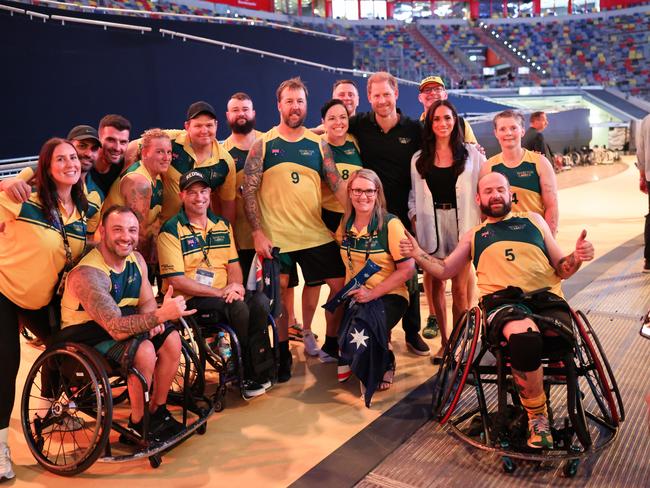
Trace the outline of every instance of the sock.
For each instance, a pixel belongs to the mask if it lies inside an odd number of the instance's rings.
[[[289,345],[289,341],[288,340],[286,341],[281,341],[278,343],[279,347],[280,357],[285,357],[290,355]]]
[[[538,397],[530,398],[526,398],[520,397],[522,404],[526,410],[528,414],[529,418],[541,414],[548,416],[546,400],[546,395],[543,391]]]
[[[8,428],[0,429],[0,443],[8,443],[8,436],[9,428],[7,427]]]

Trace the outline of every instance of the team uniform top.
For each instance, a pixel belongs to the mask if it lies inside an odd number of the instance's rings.
[[[112,186],[108,196],[105,201],[103,208],[102,213],[106,210],[115,205],[125,205],[125,201],[120,190],[120,185],[125,176],[138,174],[144,176],[146,180],[150,183],[152,192],[149,212],[145,220],[147,225],[151,225],[157,218],[161,211],[161,207],[163,200],[163,183],[159,174],[154,180],[142,162],[139,161],[132,164]]]
[[[168,277],[184,275],[189,278],[216,288],[223,288],[228,284],[227,264],[238,262],[238,256],[229,222],[208,210],[208,221],[206,230],[191,223],[183,208],[179,213],[163,225],[158,237],[158,254],[161,276],[163,280],[163,292],[168,288]],[[185,296],[186,300],[192,296]]]
[[[132,252],[127,256],[122,271],[116,271],[106,263],[100,251],[96,248],[88,253],[77,265],[74,269],[85,266],[97,269],[107,275],[111,282],[110,294],[121,311],[126,307],[138,307],[142,281],[142,271],[136,255]],[[87,323],[94,319],[84,310],[78,299],[70,288],[66,286],[61,303],[61,312],[62,328],[74,325]]]
[[[525,293],[545,287],[551,287],[550,292],[562,297],[561,280],[551,264],[545,244],[543,231],[530,217],[530,211],[522,213],[510,213],[501,221],[493,223],[486,222],[473,229],[474,234],[471,244],[472,259],[477,272],[479,290],[482,296],[513,286],[521,288]]]
[[[500,153],[487,160],[487,164],[491,171],[503,174],[509,181],[512,193],[512,210],[515,212],[521,212],[532,211],[544,216],[544,207],[541,192],[541,187],[538,167],[541,163],[541,155],[526,149],[523,156],[519,164],[513,168],[506,166],[503,160],[503,154]]]
[[[100,220],[100,213],[105,197],[105,193],[93,179],[91,175],[94,171],[91,171],[85,175],[84,192],[88,202],[88,208],[86,216],[87,220],[87,234],[93,234],[96,230]],[[25,167],[16,177],[27,183],[35,176],[35,170],[31,167]]]
[[[367,259],[370,259],[382,269],[371,276],[365,284],[370,290],[382,282],[396,270],[396,264],[409,259],[401,255],[399,248],[399,241],[406,238],[405,229],[399,218],[391,214],[387,214],[381,229],[368,232],[368,227],[373,228],[374,222],[360,230],[353,226],[353,218],[346,224],[342,222],[337,231],[337,240],[340,244],[340,251],[342,259],[346,266],[346,284],[364,267]],[[405,282],[401,284],[386,294],[395,294],[403,297],[408,301],[409,295]]]
[[[84,191],[88,201],[87,224],[87,233],[92,235],[96,231],[100,221],[100,214],[105,197],[104,193],[92,178],[90,172],[85,176]]]
[[[302,138],[293,142],[286,141],[275,127],[262,136],[263,179],[258,195],[263,227],[266,235],[283,253],[312,248],[331,242],[332,238],[321,218],[321,181],[323,158],[320,137],[305,128]]]
[[[5,222],[5,231],[0,233],[0,292],[15,304],[24,309],[37,310],[48,304],[53,297],[59,274],[64,268],[66,261],[65,247],[59,225],[53,227],[46,219],[42,205],[37,193],[33,192],[26,203],[13,203],[4,192],[0,192],[0,222]],[[85,217],[76,209],[68,216],[61,205],[59,208],[74,261],[83,253],[86,240],[86,226]]]
[[[254,249],[254,245],[252,237],[252,231],[245,214],[242,190],[244,181],[244,167],[249,151],[241,149],[235,145],[230,135],[223,143],[223,147],[230,155],[234,162],[236,170],[236,220],[233,227],[237,249]],[[256,139],[262,136],[262,132],[255,131]]]
[[[236,188],[235,184],[236,178],[235,164],[230,155],[216,140],[212,140],[212,148],[210,158],[200,163],[197,162],[197,158],[186,130],[164,130],[172,140],[172,159],[170,167],[162,177],[164,191],[163,196],[163,204],[161,216],[163,222],[171,218],[178,213],[182,205],[179,195],[180,190],[179,183],[180,177],[185,173],[191,170],[199,171],[205,176],[212,191],[219,189],[219,197],[224,201],[235,200]]]
[[[342,179],[347,180],[352,173],[362,168],[363,166],[357,141],[352,135],[348,134],[343,145],[339,146],[328,144],[332,152],[337,169]],[[332,212],[343,213],[344,209],[334,194],[324,181],[321,186],[322,194],[322,207]]]

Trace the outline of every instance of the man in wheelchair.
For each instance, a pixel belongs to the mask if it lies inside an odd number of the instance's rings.
[[[245,400],[264,394],[272,385],[274,363],[267,334],[267,323],[270,306],[268,298],[260,292],[246,294],[243,284],[243,277],[230,223],[225,219],[214,214],[209,208],[211,200],[211,190],[205,175],[200,171],[192,170],[182,176],[179,183],[182,206],[181,211],[162,226],[158,239],[158,256],[163,284],[163,290],[173,287],[176,293],[187,299],[188,306],[198,310],[195,318],[214,326],[225,321],[234,329],[241,347],[243,367],[242,393]]]
[[[511,196],[508,180],[500,173],[488,173],[479,180],[477,200],[486,219],[483,223],[463,235],[456,249],[444,261],[434,258],[420,249],[416,240],[409,234],[400,244],[401,255],[413,257],[422,268],[439,279],[452,278],[468,260],[472,260],[477,271],[477,282],[487,317],[488,336],[508,347],[512,372],[522,404],[528,413],[528,446],[535,448],[552,448],[553,444],[543,385],[542,358],[544,343],[540,329],[529,315],[535,311],[553,317],[570,328],[571,324],[560,286],[561,280],[572,276],[580,267],[582,262],[593,259],[594,253],[592,244],[586,240],[586,231],[582,230],[572,254],[564,256],[544,218],[533,212],[511,213]],[[541,305],[533,300],[517,300],[524,295],[511,292],[515,286],[525,293],[546,287],[551,290],[540,297]]]
[[[163,441],[182,431],[183,427],[166,408],[167,395],[179,365],[181,343],[179,333],[167,322],[195,312],[187,309],[183,296],[173,297],[171,287],[161,306],[157,306],[151,286],[147,278],[147,267],[143,258],[135,249],[138,242],[139,223],[134,211],[127,207],[114,206],[108,209],[103,216],[100,229],[101,239],[97,247],[89,252],[69,274],[62,300],[62,328],[75,327],[74,340],[94,347],[106,356],[110,363],[125,370],[131,365],[144,376],[148,385],[154,384],[149,407],[149,440]],[[141,383],[132,373],[127,380],[131,411],[128,428],[141,436],[144,413],[144,398]]]

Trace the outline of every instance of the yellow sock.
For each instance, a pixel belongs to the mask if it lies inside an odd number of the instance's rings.
[[[546,401],[546,396],[543,391],[539,396],[532,398],[524,398],[520,396],[520,399],[530,418],[531,417],[541,414],[548,416]]]

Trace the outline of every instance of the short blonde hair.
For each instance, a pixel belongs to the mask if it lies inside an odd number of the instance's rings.
[[[367,83],[367,94],[370,95],[372,83],[377,83],[388,82],[391,88],[396,92],[398,91],[398,86],[397,81],[395,77],[389,73],[384,71],[376,72],[369,77]]]
[[[163,130],[159,128],[152,128],[145,131],[142,135],[142,150],[146,149],[151,143],[155,139],[160,139],[162,138],[170,140],[169,135]]]
[[[308,95],[308,91],[306,86],[303,82],[300,77],[295,77],[284,81],[277,87],[276,94],[278,103],[281,102],[282,94],[285,89],[296,90],[303,89],[306,98]]]

